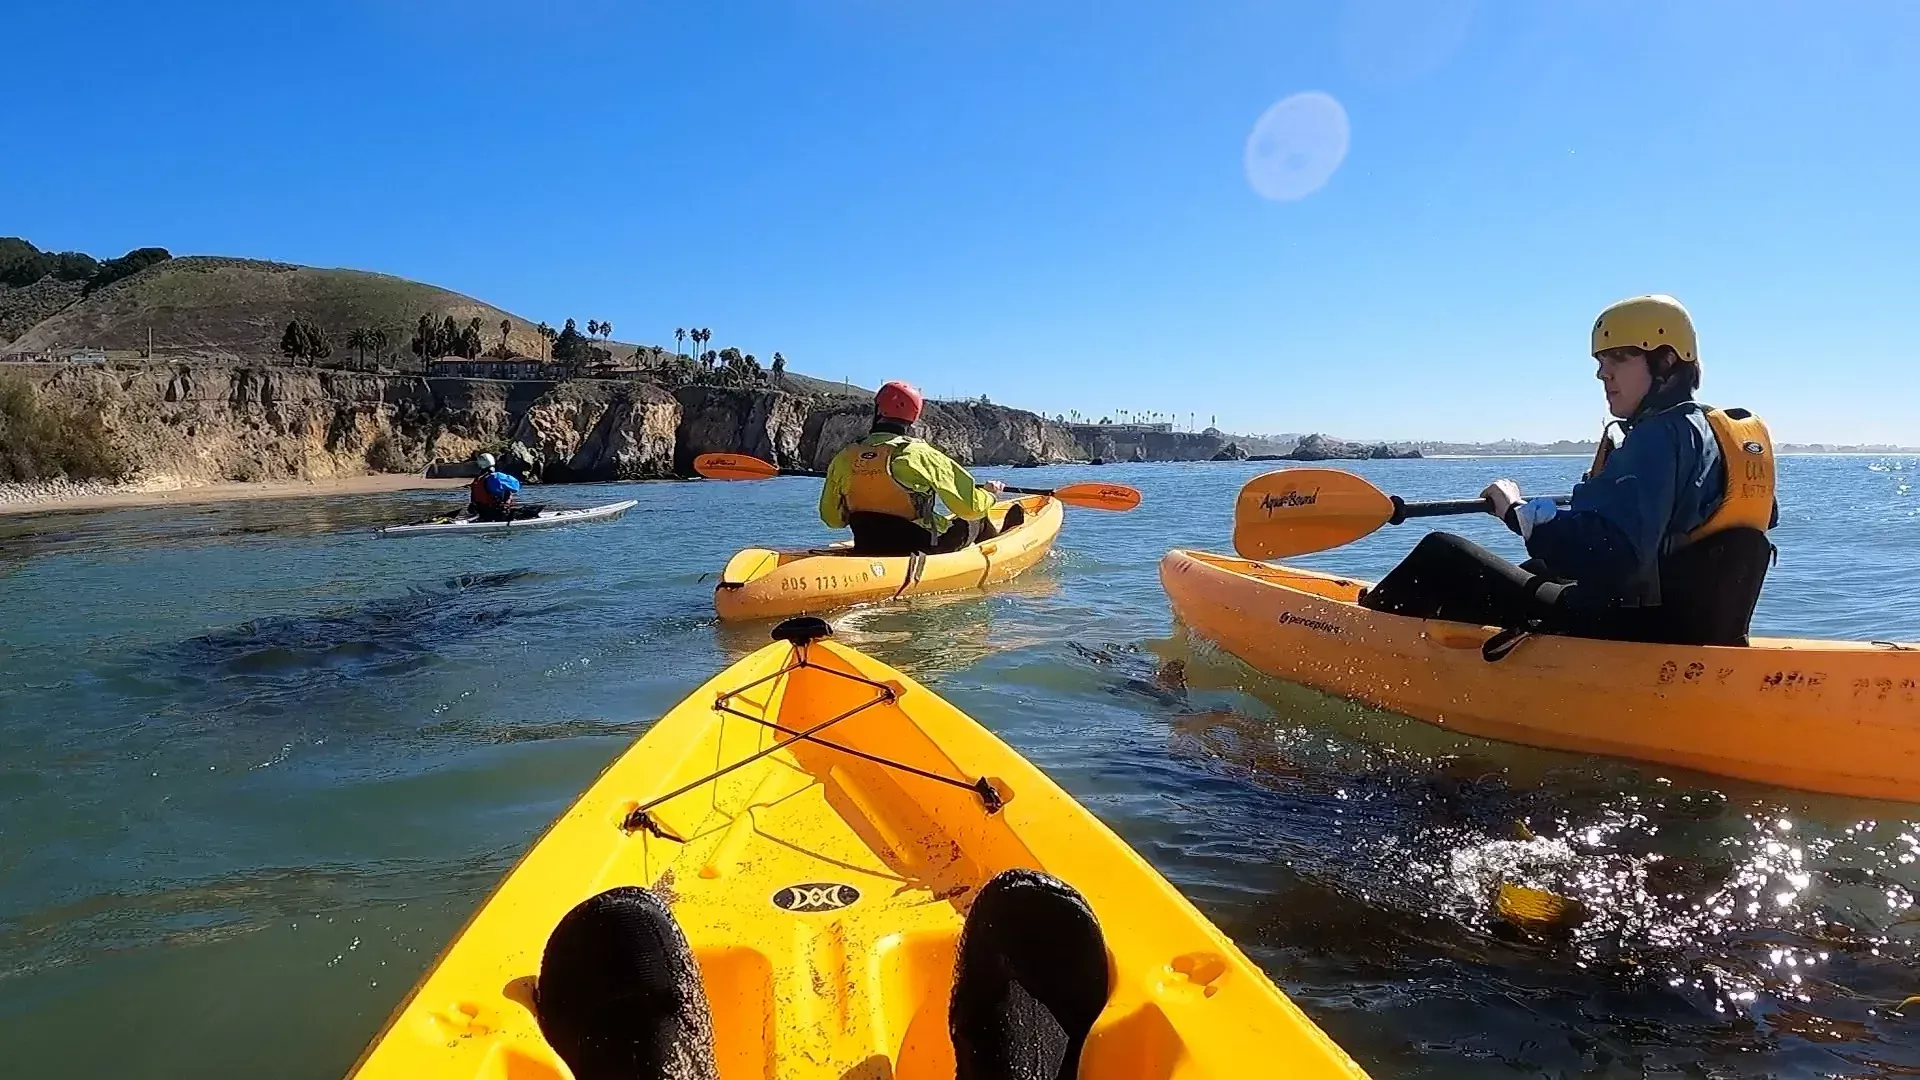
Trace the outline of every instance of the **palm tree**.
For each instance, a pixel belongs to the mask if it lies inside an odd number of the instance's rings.
[[[608,321],[602,321],[600,324],[600,330],[603,340],[609,340],[613,329],[612,324]]]
[[[676,341],[676,357],[682,355],[681,346],[687,335],[687,331],[683,328],[676,328],[674,334]]]
[[[712,338],[712,333],[710,328],[703,328],[699,331],[700,337],[700,342],[704,345],[710,345]]]
[[[412,345],[413,349],[421,358],[424,363],[434,358],[433,348],[436,329],[436,325],[432,315],[429,313],[420,315],[416,325],[416,335]]]
[[[385,330],[378,328],[368,330],[368,347],[374,350],[376,365],[383,360],[389,341],[389,336]]]
[[[348,333],[345,339],[346,348],[357,350],[360,367],[365,368],[365,354],[367,347],[371,344],[370,333],[366,328],[355,328]]]
[[[589,336],[598,336],[599,330],[599,322],[595,319],[590,319],[587,328]]]
[[[777,351],[773,355],[770,370],[775,382],[784,382],[784,374],[786,362],[783,354]]]

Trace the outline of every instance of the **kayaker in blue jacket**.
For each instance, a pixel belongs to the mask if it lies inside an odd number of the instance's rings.
[[[1683,643],[1742,644],[1773,549],[1765,534],[1777,521],[1772,444],[1762,421],[1741,409],[1715,409],[1693,400],[1701,378],[1694,326],[1687,311],[1671,296],[1649,295],[1622,300],[1603,311],[1592,330],[1592,349],[1611,415],[1592,467],[1565,509],[1546,498],[1526,499],[1512,479],[1497,480],[1482,493],[1492,511],[1523,538],[1530,560],[1519,567],[1456,535],[1432,532],[1362,602],[1366,607],[1391,613],[1588,636]]]
[[[517,495],[522,485],[517,478],[496,469],[496,460],[491,453],[481,453],[476,460],[481,472],[469,486],[470,502],[465,514],[472,520],[485,521],[512,521],[517,509]]]

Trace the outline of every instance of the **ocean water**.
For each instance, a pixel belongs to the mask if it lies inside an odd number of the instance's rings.
[[[670,483],[555,488],[546,501],[582,505],[635,497],[641,504],[618,524],[487,539],[380,541],[375,526],[416,517],[447,497],[425,493],[0,518],[0,1037],[13,1075],[340,1077],[439,949],[535,835],[654,718],[718,668],[764,641],[766,626],[720,627],[711,616],[711,576],[738,546],[820,541],[812,480]],[[1177,631],[1155,576],[1171,546],[1227,550],[1233,494],[1258,463],[982,471],[1028,485],[1096,478],[1138,485],[1148,502],[1126,516],[1074,510],[1051,559],[1010,588],[839,615],[839,635],[927,682],[1035,760],[1169,876],[1376,1077],[1920,1076],[1920,1004],[1894,1012],[1920,985],[1920,805],[1855,801],[1470,739],[1268,679]],[[1920,459],[1799,456],[1782,461],[1781,555],[1756,618],[1759,632],[1920,641]],[[1470,497],[1495,475],[1514,475],[1530,493],[1566,489],[1585,462],[1537,458],[1359,463],[1357,469],[1406,498]],[[1565,939],[1517,935],[1489,910],[1488,892],[1499,879],[1525,880],[1581,899],[1591,916]],[[1405,525],[1299,563],[1377,577],[1420,535]],[[1518,543],[1489,518],[1444,523],[1512,555]],[[1171,657],[1189,661],[1188,685],[1167,687],[1154,676]]]

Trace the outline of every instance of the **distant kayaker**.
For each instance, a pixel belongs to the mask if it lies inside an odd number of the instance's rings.
[[[928,442],[911,436],[908,429],[920,418],[925,403],[920,392],[905,382],[889,381],[876,392],[872,429],[866,437],[842,449],[830,463],[819,503],[819,516],[830,528],[852,528],[856,552],[881,556],[955,551],[1023,523],[1025,514],[1017,504],[1008,509],[1000,529],[987,516],[1005,485],[998,481],[977,482],[966,470]],[[941,513],[935,502],[944,503],[953,516]]]
[[[517,494],[522,486],[517,478],[497,470],[495,456],[489,453],[482,453],[475,460],[481,471],[469,486],[470,500],[466,515],[472,520],[485,521],[511,521],[517,509]]]
[[[1774,549],[1766,534],[1777,522],[1772,443],[1763,422],[1743,409],[1716,409],[1693,400],[1702,379],[1695,330],[1688,311],[1670,295],[1642,295],[1619,301],[1604,310],[1593,325],[1591,344],[1611,415],[1592,466],[1564,510],[1548,498],[1524,499],[1516,481],[1501,478],[1483,491],[1494,513],[1523,538],[1531,559],[1520,568],[1457,535],[1432,532],[1360,602],[1381,612],[1602,638],[1692,644],[1742,644]]]

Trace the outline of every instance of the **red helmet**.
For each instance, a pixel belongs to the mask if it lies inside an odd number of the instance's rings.
[[[923,410],[924,400],[922,394],[910,384],[898,380],[886,382],[878,391],[875,400],[875,409],[878,416],[910,423],[917,421]]]

